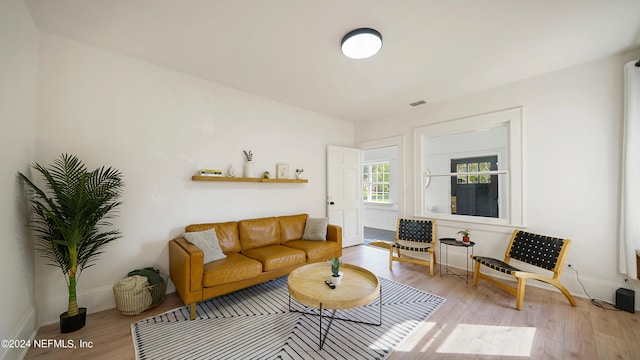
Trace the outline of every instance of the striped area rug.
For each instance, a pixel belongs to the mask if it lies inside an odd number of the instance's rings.
[[[382,289],[382,326],[376,326],[336,320],[332,325],[322,350],[318,347],[319,327],[319,317],[290,311],[287,285],[287,276],[197,304],[197,320],[189,321],[189,307],[183,307],[133,323],[131,329],[137,359],[357,359],[385,359],[401,341],[408,337],[420,323],[432,314],[446,299],[384,278],[379,278]],[[379,298],[372,303],[361,308],[338,311],[335,318],[346,318],[369,322],[377,322],[379,318]],[[317,309],[311,308],[291,300],[292,308],[302,311],[318,313]],[[323,325],[328,324],[328,320],[323,319]]]

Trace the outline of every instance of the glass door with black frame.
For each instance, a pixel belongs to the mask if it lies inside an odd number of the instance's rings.
[[[498,196],[498,175],[492,174],[487,174],[482,172],[494,171],[498,169],[498,155],[467,158],[451,159],[451,173],[462,173],[456,176],[451,176],[451,214],[498,218],[499,217]]]

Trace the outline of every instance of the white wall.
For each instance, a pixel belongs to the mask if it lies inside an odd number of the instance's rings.
[[[2,291],[0,298],[0,339],[29,339],[36,331],[34,298],[33,259],[32,243],[25,227],[28,210],[22,188],[16,176],[18,171],[27,173],[35,157],[36,115],[38,63],[38,32],[23,2],[18,0],[0,1],[0,120],[2,124],[0,134],[0,154],[2,169],[0,176],[0,235],[2,241],[2,251],[0,251],[0,287]],[[21,357],[21,349],[7,349],[3,347],[0,350],[0,359],[16,359]]]
[[[308,213],[312,216],[325,216],[326,189],[325,168],[327,145],[353,146],[354,124],[279,103],[133,59],[91,47],[53,35],[43,34],[41,38],[40,91],[36,161],[48,164],[62,152],[74,153],[92,168],[102,165],[112,166],[122,171],[126,183],[121,210],[115,225],[125,237],[110,245],[95,266],[86,270],[79,280],[79,304],[94,312],[115,306],[110,287],[130,270],[146,266],[155,266],[169,272],[167,242],[181,233],[186,225],[193,223],[223,221],[265,216]],[[241,175],[244,149],[253,151],[256,173],[268,170],[274,175],[276,163],[289,163],[291,178],[295,168],[304,168],[308,184],[193,182],[190,177],[200,168],[225,168],[230,162]],[[37,297],[40,324],[55,322],[58,314],[66,309],[65,281],[59,272],[52,273],[38,261],[36,273]]]
[[[572,239],[573,243],[567,261],[574,265],[591,296],[613,302],[615,290],[625,285],[623,277],[617,273],[617,237],[619,193],[620,143],[622,124],[623,64],[628,56],[614,56],[560,71],[443,102],[425,105],[407,112],[356,126],[356,140],[362,142],[394,135],[405,135],[408,140],[405,151],[408,156],[405,171],[408,187],[405,200],[413,204],[413,128],[421,126],[519,106],[524,106],[524,222],[529,231]],[[474,252],[502,258],[512,228],[481,226],[441,221],[438,227],[438,237],[452,236],[462,228],[470,227],[473,240],[478,242]],[[565,270],[563,281],[574,295],[585,296],[573,271]],[[464,266],[464,256],[452,259],[457,266]],[[635,281],[636,291],[640,288]]]

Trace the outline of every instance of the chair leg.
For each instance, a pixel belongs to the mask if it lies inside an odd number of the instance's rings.
[[[432,251],[428,254],[430,254],[430,258],[429,265],[430,276],[433,277],[434,273],[434,267],[435,257],[433,251]]]
[[[390,246],[389,253],[389,269],[392,270],[393,256],[393,249],[395,248],[391,247]]]
[[[568,290],[560,282],[556,280],[557,281],[546,281],[549,283],[554,286],[563,293],[572,306],[576,308],[577,304],[574,298]]]
[[[478,282],[478,275],[480,271],[480,262],[476,261],[473,275],[473,285],[476,286],[477,286]]]
[[[517,277],[517,282],[516,303],[516,308],[517,310],[521,310],[523,305],[526,285],[526,278],[523,278]]]

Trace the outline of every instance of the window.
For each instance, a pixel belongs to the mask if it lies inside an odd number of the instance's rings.
[[[416,179],[416,215],[434,218],[492,224],[522,225],[522,202],[521,125],[522,109],[518,108],[426,126],[415,129]]]
[[[390,179],[390,162],[386,162],[368,163],[363,165],[363,201],[379,203],[390,203],[390,187],[389,183]]]

